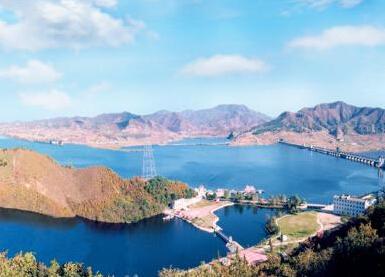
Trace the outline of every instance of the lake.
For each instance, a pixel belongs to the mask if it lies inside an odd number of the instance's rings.
[[[183,268],[191,267],[225,254],[226,250],[223,242],[211,234],[205,233],[178,219],[167,222],[163,222],[160,216],[129,225],[115,225],[97,224],[79,219],[57,220],[47,217],[14,211],[0,210],[0,249],[8,249],[11,256],[20,251],[33,251],[44,263],[56,257],[60,262],[71,261],[80,261],[100,271],[120,276],[137,274],[141,276],[155,276],[158,270],[171,265]],[[236,147],[227,146],[224,139],[206,140],[195,139],[179,142],[174,145],[154,146],[154,154],[158,173],[169,178],[181,180],[192,186],[203,184],[209,188],[228,188],[241,189],[247,184],[252,184],[259,189],[263,189],[267,195],[284,194],[290,195],[297,194],[310,202],[330,203],[333,195],[342,193],[361,194],[378,189],[380,183],[375,169],[361,164],[283,145]],[[24,147],[49,155],[62,164],[83,167],[98,165],[108,166],[125,178],[142,174],[142,154],[139,147],[127,148],[128,152],[96,149],[78,145],[70,145],[58,146],[6,138],[0,138],[0,148]],[[272,215],[273,211],[248,207],[232,206],[216,212],[220,219],[219,224],[226,234],[230,235],[244,246],[256,244],[265,237],[264,224],[267,218]]]

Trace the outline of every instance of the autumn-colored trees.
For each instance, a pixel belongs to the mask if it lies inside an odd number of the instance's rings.
[[[60,265],[55,261],[51,262],[50,267],[38,262],[33,254],[29,253],[19,254],[12,258],[7,258],[6,253],[0,253],[0,277],[69,277],[102,277],[102,275],[98,273],[94,274],[91,268],[85,268],[82,264],[74,263],[68,263]]]

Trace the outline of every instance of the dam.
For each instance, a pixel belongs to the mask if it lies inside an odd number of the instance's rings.
[[[369,166],[378,168],[383,169],[385,169],[385,158],[381,156],[376,159],[369,157],[367,157],[361,154],[347,152],[341,151],[338,148],[335,150],[319,147],[311,145],[302,144],[296,144],[285,141],[281,138],[278,142],[278,143],[294,147],[301,149],[305,149],[311,151],[339,158],[341,158],[355,162],[365,164]]]

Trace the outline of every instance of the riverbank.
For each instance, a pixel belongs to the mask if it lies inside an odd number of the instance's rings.
[[[225,207],[234,205],[234,203],[227,201],[216,202],[205,200],[199,202],[190,206],[189,206],[187,210],[176,211],[172,211],[173,215],[184,220],[199,229],[206,232],[213,233],[216,228],[218,228],[217,223],[219,220],[218,216],[216,216],[214,212]],[[170,212],[166,212],[166,214],[170,214]]]
[[[231,146],[240,146],[263,145],[272,145],[277,143],[281,138],[290,143],[304,145],[302,144],[313,145],[319,147],[331,149],[335,149],[339,147],[341,151],[348,152],[359,153],[373,151],[380,151],[384,149],[385,134],[362,135],[356,134],[346,135],[342,138],[337,139],[336,137],[324,131],[318,132],[305,132],[301,133],[285,131],[273,132],[270,131],[259,134],[246,133],[237,137],[231,142]]]
[[[344,140],[339,140],[327,133],[323,132],[304,133],[282,132],[265,132],[265,133],[254,135],[245,134],[238,137],[225,143],[220,143],[206,144],[213,146],[229,146],[233,147],[252,146],[265,146],[277,144],[278,140],[282,139],[295,144],[302,144],[315,145],[319,147],[334,149],[338,146],[342,151],[354,153],[359,153],[385,150],[384,143],[385,139],[385,135],[353,135],[345,136]],[[143,141],[114,141],[113,143],[109,141],[101,142],[78,140],[74,140],[64,139],[62,143],[67,144],[81,145],[103,150],[112,150],[128,152],[130,147],[143,147]],[[163,146],[169,145],[172,146],[194,146],[194,144],[186,145],[180,142],[187,139],[220,139],[224,136],[179,136],[177,137],[156,139],[150,141],[151,144]],[[8,138],[22,140],[30,142],[43,143],[48,143],[53,138],[30,137],[28,133],[24,135],[7,134],[5,135],[0,135],[0,139]]]

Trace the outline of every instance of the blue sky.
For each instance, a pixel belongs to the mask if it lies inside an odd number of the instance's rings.
[[[0,93],[3,105],[0,111],[0,121],[27,120],[61,116],[83,115],[90,116],[102,113],[127,111],[143,114],[165,109],[176,111],[211,107],[220,104],[243,104],[272,116],[287,110],[295,111],[303,107],[338,100],[361,106],[385,106],[385,1],[377,0],[131,0],[35,0],[0,0]]]

